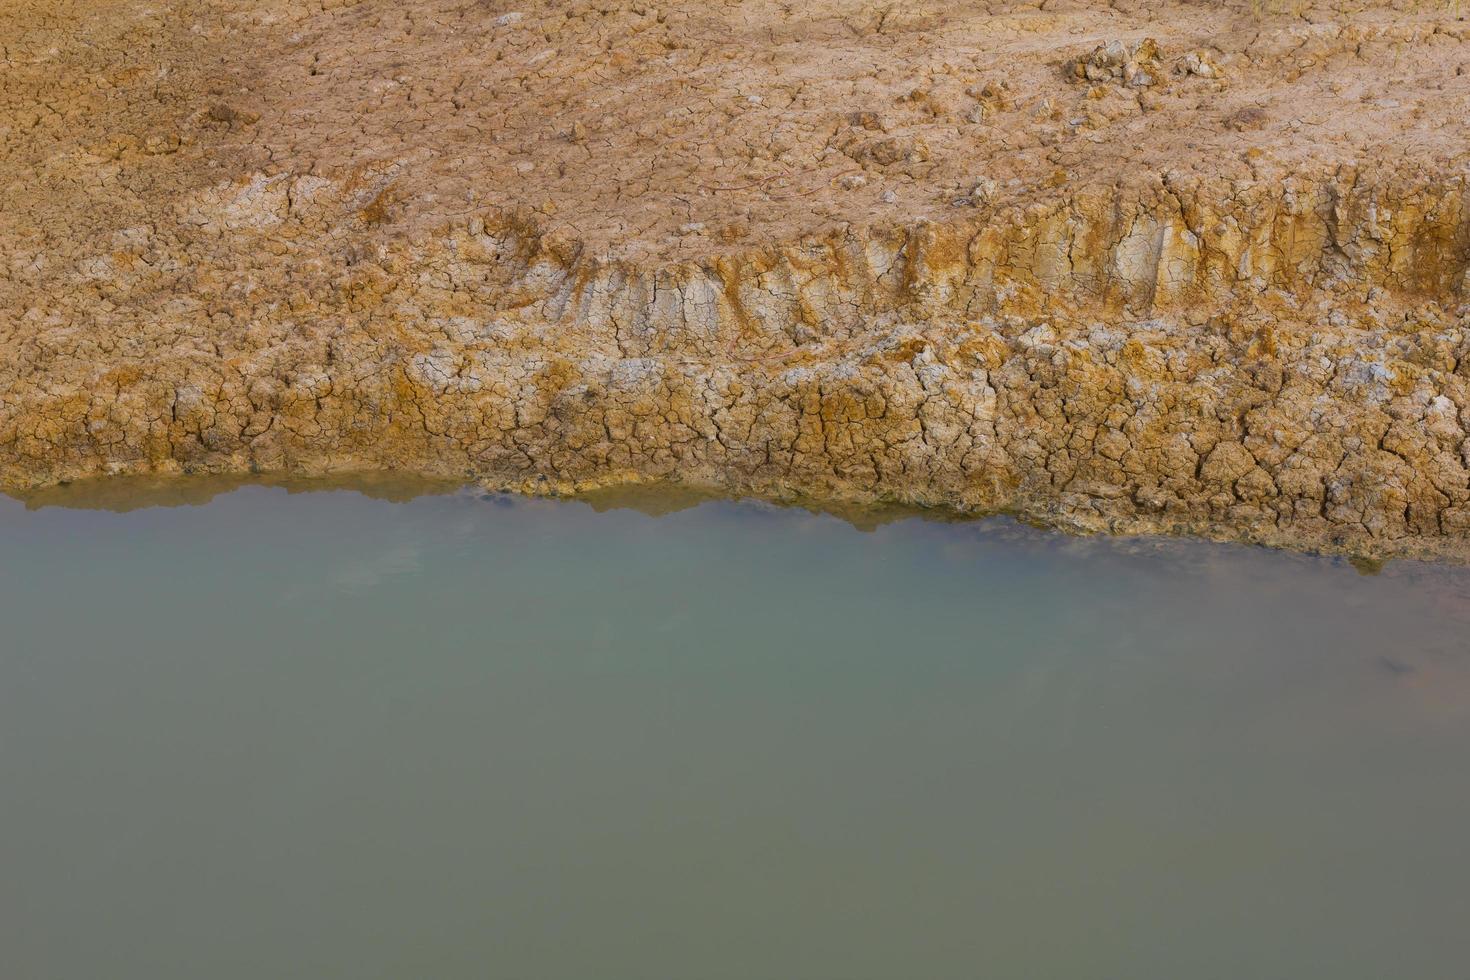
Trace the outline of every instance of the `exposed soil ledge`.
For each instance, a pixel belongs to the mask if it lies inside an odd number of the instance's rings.
[[[110,473],[408,471],[539,492],[665,480],[732,492],[1016,513],[1068,529],[1191,533],[1375,555],[1470,555],[1470,25],[1443,10],[1325,7],[1254,17],[1245,5],[916,3],[878,9],[868,2],[502,2],[498,0],[218,0],[153,6],[138,0],[19,0],[0,12],[0,484],[21,489]]]

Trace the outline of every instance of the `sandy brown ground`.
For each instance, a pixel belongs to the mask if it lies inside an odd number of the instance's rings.
[[[541,2],[501,0],[11,0],[0,11],[0,480],[31,487],[94,474],[395,469],[554,489],[665,479],[726,489],[1016,511],[1072,527],[1183,531],[1376,553],[1455,552],[1470,534],[1470,363],[1465,364],[1469,214],[1470,24],[1451,8],[1321,5],[1255,13],[1245,4],[1189,3]]]

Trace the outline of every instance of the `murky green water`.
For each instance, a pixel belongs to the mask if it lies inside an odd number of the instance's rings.
[[[111,978],[627,978],[631,980],[939,980],[943,978],[1454,978],[1470,975],[1470,571],[1398,563],[1370,578],[1342,563],[1197,543],[1070,539],[997,522],[957,525],[906,519],[865,533],[834,518],[752,504],[710,503],[658,517],[570,502],[486,500],[465,492],[395,503],[347,492],[301,494],[248,486],[199,506],[103,511],[0,502],[0,970],[6,980]],[[53,495],[49,502],[147,504],[125,486],[106,499]]]

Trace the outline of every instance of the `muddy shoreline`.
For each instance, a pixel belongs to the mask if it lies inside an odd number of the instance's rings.
[[[1309,544],[1297,539],[1243,537],[1237,528],[1227,526],[1182,528],[1138,523],[1108,526],[1088,526],[1009,511],[971,512],[890,502],[851,503],[798,496],[732,494],[713,488],[671,483],[624,484],[580,491],[525,494],[482,483],[391,471],[341,471],[307,476],[299,474],[198,474],[91,477],[28,489],[9,489],[0,492],[34,510],[52,507],[125,513],[139,509],[204,506],[219,496],[252,487],[273,488],[290,494],[348,492],[392,503],[405,503],[425,496],[476,495],[488,502],[519,497],[568,500],[586,504],[596,511],[631,510],[657,518],[706,503],[737,500],[833,517],[861,531],[873,531],[893,522],[915,519],[948,524],[965,524],[1002,518],[1043,531],[1083,537],[1112,536],[1162,543],[1174,538],[1189,538],[1348,560],[1362,574],[1377,574],[1391,561],[1421,561],[1452,565],[1470,564],[1470,549],[1454,539],[1431,538],[1402,543],[1395,551],[1368,551],[1328,540]]]

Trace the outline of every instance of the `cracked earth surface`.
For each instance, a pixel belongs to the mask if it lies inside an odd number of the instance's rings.
[[[0,11],[0,481],[15,490],[105,474],[405,471],[544,493],[659,480],[740,493],[1010,512],[1071,529],[1187,533],[1368,554],[1470,555],[1470,24],[1451,8],[1307,5],[1285,12],[1218,3],[688,2],[449,0],[13,0]]]

